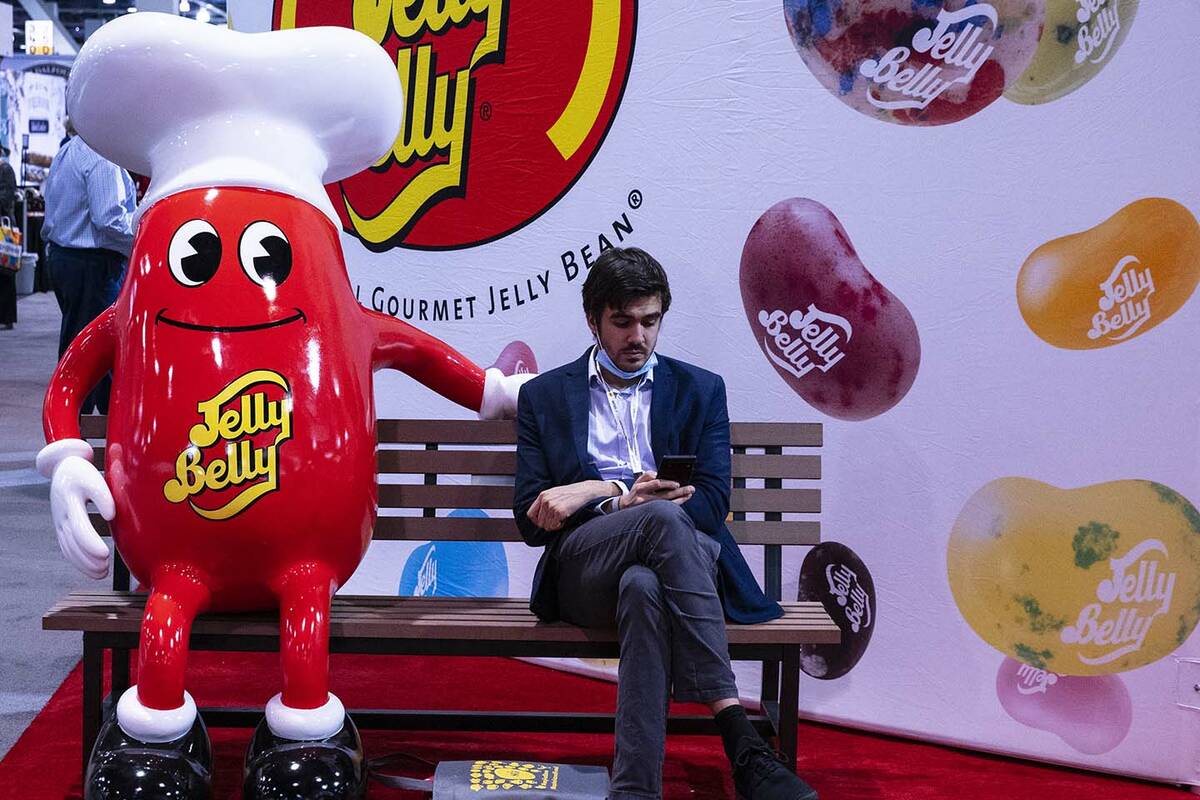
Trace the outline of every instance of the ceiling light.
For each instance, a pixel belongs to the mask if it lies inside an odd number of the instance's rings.
[[[195,18],[198,22],[205,23],[210,23],[211,19],[211,13],[205,8],[200,8],[196,13]]]
[[[103,0],[104,5],[114,5],[116,2],[116,0]]]
[[[127,9],[128,13],[135,13],[138,11],[137,7],[133,6],[131,6]]]

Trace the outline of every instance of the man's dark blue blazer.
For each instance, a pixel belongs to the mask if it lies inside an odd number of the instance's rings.
[[[651,442],[656,461],[670,454],[696,454],[693,482],[697,492],[682,506],[699,530],[715,538],[721,545],[718,586],[727,618],[737,623],[756,623],[780,617],[784,613],[778,603],[766,598],[725,524],[730,498],[731,457],[725,384],[720,376],[681,361],[659,355],[653,378],[651,409]],[[602,478],[588,453],[589,392],[587,363],[591,348],[578,360],[538,376],[521,387],[518,403],[517,462],[513,511],[520,531],[528,546],[546,546],[534,577],[530,608],[540,618],[549,622],[559,619],[554,543],[566,531],[602,513],[595,508],[604,498],[590,502],[569,518],[562,531],[548,532],[536,526],[525,514],[540,492],[548,488]]]

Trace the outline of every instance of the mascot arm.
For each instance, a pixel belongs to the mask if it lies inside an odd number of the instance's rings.
[[[114,309],[109,307],[84,328],[68,347],[51,378],[43,405],[43,425],[46,442],[52,443],[65,439],[80,439],[79,420],[80,409],[88,394],[112,368],[115,350]]]
[[[39,453],[36,460],[38,470],[51,481],[51,513],[59,546],[67,560],[88,576],[102,579],[108,572],[109,548],[92,526],[87,516],[86,503],[93,503],[105,519],[111,521],[115,515],[115,505],[110,491],[99,472],[92,463],[92,447],[80,438],[79,413],[84,398],[112,367],[115,353],[114,313],[111,306],[88,325],[69,346],[52,377],[43,406],[43,424],[47,445]]]
[[[391,368],[402,371],[447,398],[467,408],[477,411],[481,419],[515,418],[519,387],[535,375],[525,374],[506,376],[497,368],[483,369],[444,342],[390,316],[375,311],[367,311],[376,326],[377,331],[373,362],[373,369]]]

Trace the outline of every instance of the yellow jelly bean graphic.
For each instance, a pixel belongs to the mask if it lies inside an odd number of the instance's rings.
[[[1162,323],[1186,302],[1200,281],[1200,224],[1187,208],[1167,198],[1147,198],[1131,203],[1095,228],[1049,241],[1035,250],[1023,263],[1017,281],[1017,300],[1022,315],[1033,332],[1050,344],[1067,349],[1091,349],[1112,346],[1139,336]]]
[[[1097,75],[1110,61],[1128,34],[1138,7],[1138,0],[1047,0],[1045,22],[1033,60],[1017,80],[1006,89],[1003,96],[1015,102],[1031,105],[1050,102],[1071,93]]]
[[[1177,649],[1195,629],[1200,612],[1200,513],[1186,498],[1165,485],[1143,480],[1123,480],[1066,490],[1028,478],[1008,477],[989,482],[969,499],[954,524],[948,547],[948,577],[954,600],[967,623],[990,645],[1021,662],[1062,675],[1099,675],[1126,671],[1157,661]]]

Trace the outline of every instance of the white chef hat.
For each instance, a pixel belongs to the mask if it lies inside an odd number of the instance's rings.
[[[68,91],[68,113],[79,135],[98,153],[133,172],[150,176],[151,183],[137,216],[161,198],[189,189],[208,187],[259,187],[294,195],[318,207],[340,228],[338,217],[323,187],[371,166],[390,150],[400,128],[404,99],[395,66],[385,51],[366,35],[340,27],[319,27],[261,33],[243,33],[166,14],[141,12],[122,16],[99,28],[81,49],[72,68]]]

